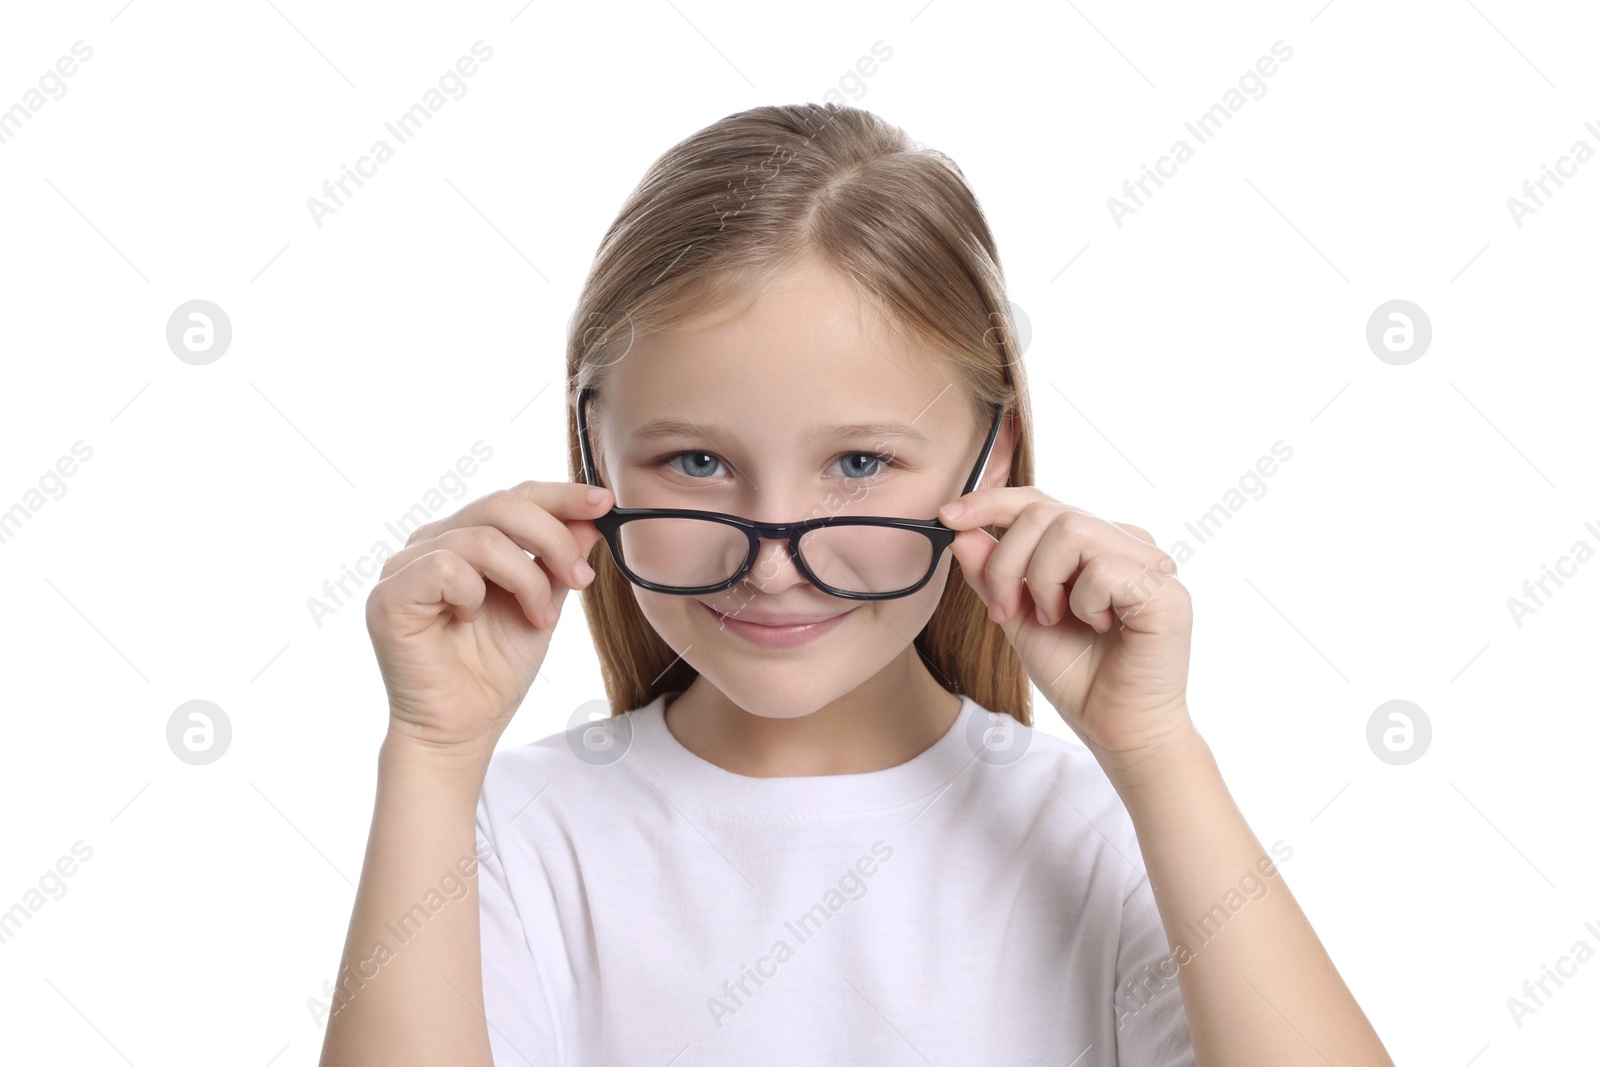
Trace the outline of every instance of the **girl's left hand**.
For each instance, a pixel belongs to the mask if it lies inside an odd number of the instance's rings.
[[[1110,522],[1054,499],[1034,486],[982,488],[942,507],[937,517],[959,533],[951,547],[963,574],[1018,653],[1032,681],[1112,776],[1128,770],[1194,731],[1187,709],[1186,690],[1192,611],[1189,593],[1175,578],[1176,564],[1142,528]],[[980,528],[989,525],[1006,528],[999,541]]]

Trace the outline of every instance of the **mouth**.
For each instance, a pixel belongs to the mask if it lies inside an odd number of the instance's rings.
[[[699,602],[721,628],[755,646],[772,649],[792,648],[807,644],[838,628],[857,609],[853,608],[833,615],[824,615],[795,613],[762,615],[741,613],[736,616],[720,612],[703,602]]]

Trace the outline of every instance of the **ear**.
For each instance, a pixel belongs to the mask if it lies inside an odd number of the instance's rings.
[[[979,488],[1002,487],[1008,484],[1012,460],[1020,432],[1020,425],[1016,405],[1007,405],[987,466],[979,484]]]

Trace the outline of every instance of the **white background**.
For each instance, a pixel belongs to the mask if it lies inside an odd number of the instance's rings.
[[[358,596],[317,626],[306,606],[481,439],[494,450],[459,502],[524,479],[565,479],[561,375],[565,325],[601,234],[649,162],[677,140],[737,109],[843,95],[956,158],[992,221],[1014,302],[1027,313],[1041,486],[1052,495],[1196,549],[1180,572],[1197,605],[1190,704],[1257,836],[1294,847],[1282,872],[1397,1062],[1491,1066],[1593,1057],[1600,959],[1587,963],[1519,1029],[1505,1002],[1600,924],[1594,821],[1597,560],[1585,564],[1518,627],[1506,603],[1581,540],[1600,550],[1595,454],[1594,260],[1600,161],[1587,163],[1518,227],[1506,202],[1600,123],[1589,5],[1349,0],[1211,5],[889,3],[761,6],[688,0],[620,5],[113,1],[6,7],[0,18],[0,109],[12,106],[80,39],[94,54],[0,149],[0,345],[5,364],[0,511],[18,503],[79,439],[94,453],[0,548],[5,673],[0,910],[17,903],[79,839],[94,853],[0,950],[0,1056],[82,1064],[315,1064],[323,1035],[307,1006],[336,968],[365,848],[385,706]],[[319,229],[305,206],[481,38],[495,53],[442,110]],[[570,613],[503,746],[561,730],[577,705],[604,695],[586,627]],[[1168,148],[1280,39],[1294,55],[1136,214],[1115,225],[1106,203]],[[165,344],[168,315],[190,299],[214,300],[232,319],[232,347],[208,367],[179,362]],[[1378,360],[1365,341],[1367,317],[1392,298],[1416,302],[1432,320],[1432,346],[1404,367]],[[218,763],[190,767],[167,749],[167,718],[192,698],[222,706],[234,737]],[[1391,698],[1424,708],[1434,739],[1417,762],[1393,767],[1368,750],[1367,718]],[[1203,546],[1185,530],[1281,439],[1294,456]],[[868,78],[845,77],[880,39],[894,53]],[[1071,736],[1041,700],[1040,728]]]

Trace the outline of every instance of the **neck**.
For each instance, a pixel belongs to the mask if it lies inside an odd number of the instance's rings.
[[[953,725],[961,707],[960,697],[943,688],[931,675],[913,645],[903,655],[859,687],[808,714],[794,718],[772,718],[750,714],[699,675],[681,695],[668,698],[664,717],[670,732],[691,753],[730,772],[750,777],[795,777],[863,773],[886,769],[909,761],[938,741]]]

